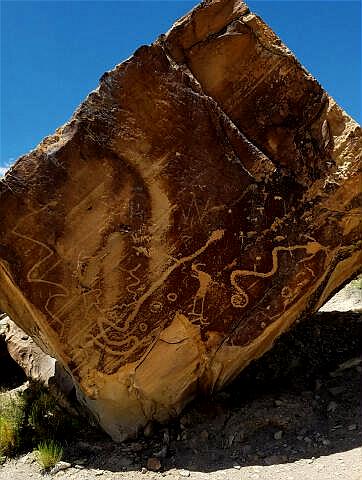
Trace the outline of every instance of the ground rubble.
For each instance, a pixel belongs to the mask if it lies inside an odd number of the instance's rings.
[[[285,386],[264,392],[256,398],[251,395],[247,401],[241,401],[234,387],[210,400],[201,401],[189,408],[179,421],[168,428],[158,427],[151,438],[117,444],[100,435],[80,437],[66,447],[63,468],[54,474],[54,478],[94,479],[100,477],[111,480],[122,479],[161,478],[180,479],[186,477],[198,479],[239,479],[244,478],[267,479],[297,479],[304,475],[311,480],[336,479],[359,480],[360,459],[362,454],[361,389],[360,385],[362,357],[352,359],[349,367],[322,375],[312,385],[297,379]],[[43,477],[32,453],[7,462],[0,469],[0,480]],[[152,471],[152,465],[160,468],[158,472]]]

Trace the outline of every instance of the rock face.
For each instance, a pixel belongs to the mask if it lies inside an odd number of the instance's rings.
[[[164,421],[176,414],[200,391],[211,392],[230,382],[249,362],[271,348],[274,339],[300,318],[317,310],[343,282],[354,275],[362,261],[358,211],[360,190],[361,128],[343,112],[267,26],[239,0],[211,0],[200,5],[151,45],[140,47],[132,57],[101,77],[99,88],[88,96],[69,122],[13,166],[1,183],[0,308],[8,312],[16,323],[65,366],[77,384],[79,399],[93,412],[105,430],[117,441],[134,434],[151,420]]]
[[[27,378],[41,383],[46,386],[61,400],[65,403],[66,396],[70,394],[74,386],[71,378],[56,360],[42,351],[36,343],[8,317],[2,318],[3,336],[8,353],[17,365],[21,367]]]
[[[45,384],[48,385],[48,381],[53,375],[55,371],[55,366],[56,360],[43,352],[34,342],[32,339],[7,317],[6,320],[5,339],[8,351],[13,360],[22,368],[27,377]]]

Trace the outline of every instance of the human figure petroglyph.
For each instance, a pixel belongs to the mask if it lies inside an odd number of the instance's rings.
[[[88,261],[94,257],[79,254],[74,273],[79,282],[84,284],[80,298],[75,295],[71,295],[69,291],[60,284],[41,278],[57,264],[62,264],[61,259],[56,259],[56,263],[50,267],[42,274],[39,267],[46,266],[49,259],[56,254],[50,247],[22,233],[21,229],[21,222],[14,229],[14,234],[37,245],[45,250],[45,255],[30,268],[27,277],[30,282],[41,282],[57,289],[48,299],[46,305],[46,313],[61,326],[62,331],[60,337],[64,338],[64,328],[67,328],[66,312],[80,301],[83,305],[83,313],[86,318],[92,309],[97,309],[97,319],[95,325],[90,322],[86,322],[85,326],[72,337],[69,346],[74,346],[68,353],[75,359],[79,358],[77,353],[78,349],[76,345],[81,339],[86,341],[82,344],[82,349],[92,348],[95,344],[107,352],[117,356],[119,362],[124,358],[129,357],[135,351],[148,342],[149,338],[144,334],[147,330],[145,321],[140,331],[135,324],[134,320],[144,302],[164,283],[174,270],[186,263],[192,261],[204,252],[210,245],[223,237],[224,230],[217,230],[212,233],[204,245],[192,254],[179,259],[175,259],[173,264],[142,294],[141,286],[142,282],[140,273],[141,263],[132,268],[126,268],[124,264],[125,257],[121,258],[114,268],[119,268],[123,271],[128,272],[131,282],[126,287],[127,292],[132,296],[131,301],[125,302],[120,305],[120,310],[109,312],[104,311],[101,304],[101,289],[98,284],[101,280],[98,274],[88,282],[83,282],[85,275]],[[51,310],[50,303],[54,298],[60,296],[64,298],[65,302],[57,307],[56,312]],[[176,294],[168,296],[169,301],[174,302],[177,298]],[[28,215],[36,215],[48,206],[44,206],[39,210]],[[112,334],[116,334],[116,338],[112,338]],[[121,339],[120,334],[126,335]],[[96,334],[92,333],[96,329]]]
[[[198,321],[202,324],[206,324],[208,323],[204,316],[204,305],[205,299],[209,285],[212,283],[212,277],[207,273],[199,269],[199,266],[207,266],[201,263],[196,263],[191,266],[192,273],[191,275],[199,281],[199,288],[196,293],[194,298],[193,305],[193,311],[188,313],[189,315],[196,316]]]
[[[146,300],[163,284],[173,271],[185,263],[187,263],[193,260],[203,253],[211,244],[222,239],[224,234],[224,230],[215,230],[205,244],[205,245],[192,254],[175,261],[175,263],[166,270],[160,277],[157,281],[153,283],[149,289],[140,298],[137,303],[136,307],[130,316],[130,319],[133,320],[144,302]]]
[[[211,244],[222,239],[224,235],[224,229],[213,231],[206,243],[192,254],[175,261],[160,277],[157,281],[153,283],[145,293],[139,297],[133,306],[133,310],[128,316],[124,324],[121,328],[117,327],[106,321],[104,317],[100,320],[101,324],[108,324],[106,327],[102,325],[99,329],[99,333],[83,344],[81,348],[91,348],[94,344],[105,349],[105,351],[113,355],[117,355],[119,364],[128,358],[138,349],[143,345],[149,345],[149,336],[143,334],[140,338],[136,336],[140,334],[137,323],[134,321],[142,306],[160,286],[162,286],[172,272],[184,264],[190,262],[205,252]],[[128,335],[121,340],[111,339],[110,336],[116,330],[122,330],[123,335]],[[162,332],[162,326],[158,326],[156,330]],[[153,334],[155,329],[152,330]]]

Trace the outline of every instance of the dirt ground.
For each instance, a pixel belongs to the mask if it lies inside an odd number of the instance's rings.
[[[361,353],[362,321],[359,311],[362,306],[362,289],[348,286],[337,302],[325,306],[322,312],[280,339],[272,351],[246,369],[230,387],[211,398],[202,398],[188,407],[181,418],[168,425],[150,427],[140,439],[119,444],[114,443],[98,431],[86,429],[65,446],[64,469],[53,475],[55,479],[91,480],[101,478],[106,480],[168,479],[249,480],[253,479],[266,480],[362,480],[362,357]],[[14,460],[7,460],[0,468],[0,480],[45,479],[31,452]],[[337,308],[343,313],[332,313]]]

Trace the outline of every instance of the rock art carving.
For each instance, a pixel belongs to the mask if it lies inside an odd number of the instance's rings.
[[[204,318],[204,306],[205,298],[209,286],[212,282],[211,276],[207,273],[201,270],[200,271],[200,267],[205,266],[205,264],[192,264],[192,276],[196,278],[199,283],[199,287],[195,295],[193,302],[193,308],[191,312],[189,312],[189,316],[195,316],[198,321],[202,324],[206,324],[208,320]]]
[[[318,252],[322,250],[325,251],[327,247],[324,247],[315,241],[311,241],[304,245],[297,245],[285,247],[281,246],[274,247],[271,253],[272,257],[272,269],[268,272],[263,273],[255,270],[252,271],[248,270],[235,270],[232,272],[230,277],[231,283],[237,293],[232,295],[231,300],[232,305],[236,308],[245,308],[249,302],[249,298],[246,292],[242,289],[238,283],[238,280],[243,277],[249,276],[263,278],[267,278],[272,276],[277,272],[278,266],[278,251],[292,252],[294,250],[302,249],[306,251],[306,253],[311,255],[302,260],[304,262],[312,258]],[[290,295],[290,287],[284,286],[281,292],[281,296],[288,298]],[[295,276],[298,278],[303,277],[304,273],[300,272]],[[307,267],[306,267],[313,277],[315,276],[313,270]],[[261,257],[256,257],[256,259],[261,259]],[[300,281],[298,285],[302,285]]]
[[[346,280],[355,275],[361,264],[360,196],[362,139],[360,126],[344,113],[268,27],[239,0],[211,0],[200,4],[151,45],[139,48],[133,56],[102,76],[100,83],[77,110],[70,122],[42,141],[32,152],[20,158],[0,182],[0,307],[48,353],[54,356],[72,377],[80,400],[116,441],[135,435],[151,420],[162,422],[177,414],[196,394],[220,389],[254,359],[262,355],[297,320],[316,311]]]

